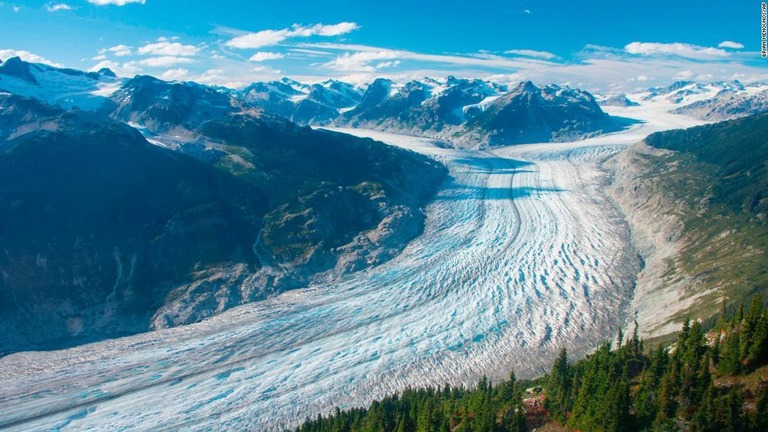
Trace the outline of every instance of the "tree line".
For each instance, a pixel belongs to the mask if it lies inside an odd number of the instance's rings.
[[[732,377],[750,373],[768,362],[768,313],[760,296],[755,296],[747,309],[743,305],[728,320],[723,312],[714,328],[707,333],[698,321],[685,322],[673,345],[647,350],[638,335],[636,325],[633,335],[626,340],[620,331],[615,342],[607,342],[580,361],[570,362],[565,349],[561,350],[549,374],[534,382],[517,380],[513,371],[508,379],[495,384],[482,377],[474,390],[445,385],[441,388],[410,389],[375,402],[367,409],[337,410],[329,415],[306,420],[296,432],[429,432],[511,432],[526,431],[535,426],[531,407],[523,402],[527,387],[540,383],[543,388],[544,402],[542,409],[548,420],[575,430],[605,432],[655,431],[768,431],[768,383],[759,382],[755,395],[738,386],[719,386],[715,384],[716,377]]]

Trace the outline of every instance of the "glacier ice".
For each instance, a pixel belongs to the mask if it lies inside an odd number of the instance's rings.
[[[0,430],[95,430],[222,429],[281,430],[318,413],[361,405],[409,386],[452,384],[471,386],[483,373],[494,379],[506,375],[510,368],[527,377],[542,373],[562,345],[577,355],[589,351],[624,324],[622,313],[629,303],[639,263],[628,242],[628,228],[602,191],[607,175],[598,167],[602,160],[655,130],[686,125],[691,120],[657,111],[615,108],[619,114],[645,115],[647,122],[628,131],[574,143],[536,144],[481,151],[442,148],[431,140],[360,130],[344,130],[433,156],[447,164],[451,175],[427,209],[426,231],[393,260],[330,285],[319,284],[234,309],[200,323],[51,352],[23,352],[0,358]]]

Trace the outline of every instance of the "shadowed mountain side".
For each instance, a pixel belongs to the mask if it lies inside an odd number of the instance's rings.
[[[1,328],[0,353],[32,348],[45,349],[198,321],[227,309],[309,283],[313,276],[333,277],[382,263],[394,256],[423,229],[422,209],[446,174],[443,166],[425,157],[371,140],[298,126],[283,119],[236,111],[236,105],[205,113],[207,89],[166,83],[169,89],[156,88],[157,80],[141,79],[157,91],[157,97],[132,98],[142,109],[134,111],[129,104],[120,104],[120,117],[139,120],[159,131],[184,131],[194,140],[173,150],[150,144],[135,129],[93,113],[64,111],[30,99],[0,94],[0,270]],[[184,107],[174,115],[167,107]]]
[[[48,113],[36,119],[45,127],[23,131],[23,123],[0,143],[0,270],[0,307],[2,311],[2,351],[12,350],[15,344],[42,343],[63,337],[82,342],[145,329],[150,315],[165,302],[172,287],[188,280],[193,272],[222,261],[236,261],[248,266],[258,266],[258,260],[249,251],[267,209],[268,195],[257,187],[179,153],[148,144],[136,130],[108,119],[79,112],[65,112],[40,106],[36,101],[10,96],[0,96],[1,118],[13,117],[14,113]]]

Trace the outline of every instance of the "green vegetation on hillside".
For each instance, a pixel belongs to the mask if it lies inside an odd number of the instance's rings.
[[[729,320],[723,314],[714,329],[707,334],[698,321],[685,323],[675,343],[669,348],[659,347],[648,352],[636,333],[627,340],[619,333],[616,350],[609,341],[581,361],[569,363],[566,351],[562,350],[548,375],[533,383],[517,381],[513,372],[507,381],[492,385],[484,377],[473,390],[449,387],[409,390],[373,403],[369,409],[336,410],[334,414],[307,420],[296,432],[411,431],[463,431],[486,432],[529,430],[543,425],[552,429],[591,431],[768,431],[768,385],[762,378],[739,381],[740,377],[756,377],[755,369],[768,362],[768,313],[760,296],[755,296],[748,308],[741,307]],[[544,392],[540,394],[536,386],[524,391],[524,387],[543,383]]]
[[[368,139],[297,126],[286,120],[248,113],[210,118],[207,107],[227,102],[214,90],[141,78],[131,82],[150,86],[134,95],[124,88],[125,98],[136,105],[123,105],[124,121],[138,120],[162,132],[190,124],[198,128],[188,136],[205,136],[210,148],[192,138],[175,150],[147,142],[138,130],[101,114],[49,106],[38,100],[0,93],[0,297],[0,356],[20,350],[58,348],[165,327],[195,322],[227,309],[305,284],[310,275],[329,270],[354,271],[388,260],[421,232],[424,216],[422,210],[448,172],[440,163],[421,155]],[[281,267],[281,277],[256,277],[245,282],[266,265]],[[363,236],[383,223],[387,227],[369,238]]]
[[[670,262],[667,275],[672,282],[679,277],[690,277],[695,280],[689,295],[698,297],[689,310],[682,311],[675,318],[679,320],[694,314],[704,319],[717,315],[724,297],[730,310],[754,294],[768,293],[768,262],[765,258],[768,247],[768,128],[768,115],[763,114],[736,120],[681,130],[676,130],[652,134],[644,140],[649,146],[673,151],[673,153],[646,157],[647,165],[643,176],[636,180],[641,183],[654,185],[652,189],[659,194],[666,205],[683,223],[683,248],[677,258]]]
[[[710,188],[712,205],[721,205],[736,213],[744,212],[764,224],[768,213],[768,133],[768,113],[739,119],[682,130],[675,130],[653,134],[646,138],[646,143],[653,147],[677,151],[690,154],[702,163],[709,164],[716,175]]]

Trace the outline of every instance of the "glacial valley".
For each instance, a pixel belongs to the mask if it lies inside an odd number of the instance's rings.
[[[575,142],[518,145],[487,150],[453,149],[433,140],[358,129],[339,130],[424,154],[447,165],[449,174],[426,211],[426,230],[392,260],[329,283],[318,282],[257,303],[243,305],[198,323],[50,352],[19,352],[0,359],[0,399],[5,401],[0,428],[16,430],[45,429],[164,429],[209,430],[213,424],[230,429],[281,430],[334,407],[360,406],[404,388],[447,383],[470,386],[481,374],[500,379],[511,368],[525,378],[541,374],[562,346],[574,347],[574,356],[586,353],[633,320],[648,304],[634,298],[636,277],[643,264],[630,241],[630,227],[604,188],[611,182],[602,162],[652,132],[702,123],[646,104],[639,107],[609,107],[609,113],[645,121],[624,131]]]

